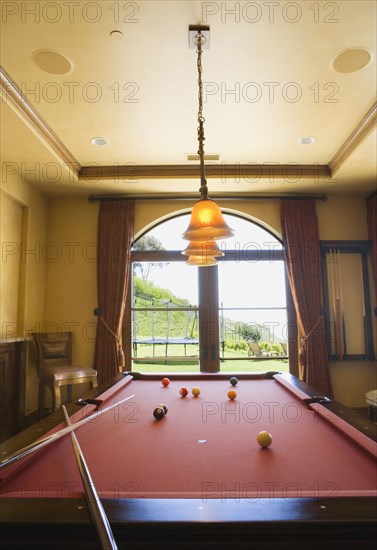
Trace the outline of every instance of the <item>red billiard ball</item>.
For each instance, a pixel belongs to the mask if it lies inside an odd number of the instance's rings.
[[[153,412],[153,415],[156,420],[161,420],[165,415],[164,409],[161,407],[156,407]]]
[[[184,387],[183,386],[180,390],[180,393],[182,397],[186,397],[187,396],[189,392],[188,388]]]
[[[170,384],[170,379],[168,378],[163,378],[162,381],[162,385],[166,387]]]

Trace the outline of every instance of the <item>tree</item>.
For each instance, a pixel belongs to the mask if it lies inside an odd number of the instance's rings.
[[[255,323],[251,324],[243,324],[241,327],[241,336],[247,341],[259,342],[262,336],[262,327],[259,325]]]
[[[155,237],[151,235],[147,235],[140,238],[134,245],[133,249],[137,251],[160,250],[165,250],[160,240]],[[145,281],[149,279],[148,278],[153,269],[158,268],[162,268],[164,264],[159,262],[134,262],[134,270],[139,269],[141,278]]]

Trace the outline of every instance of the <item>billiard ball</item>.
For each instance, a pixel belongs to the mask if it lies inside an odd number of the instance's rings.
[[[166,387],[170,384],[170,379],[168,378],[163,378],[162,381],[162,385]]]
[[[161,407],[156,407],[153,412],[153,415],[156,420],[161,420],[165,415],[164,409]]]
[[[257,436],[257,440],[258,444],[262,447],[267,447],[271,445],[272,441],[272,437],[270,433],[266,431],[261,431]]]
[[[227,395],[230,400],[234,400],[237,396],[237,392],[234,390],[229,390],[227,394]]]
[[[165,416],[167,414],[168,410],[167,406],[164,404],[160,404],[158,407],[158,408],[162,408],[164,412]]]
[[[195,398],[196,397],[200,395],[201,391],[199,387],[196,387],[192,388],[192,394]]]
[[[232,386],[236,386],[238,382],[238,379],[235,377],[231,377],[230,379],[230,383]]]
[[[182,397],[186,397],[187,396],[189,392],[187,388],[186,387],[182,387],[180,390],[180,393]]]

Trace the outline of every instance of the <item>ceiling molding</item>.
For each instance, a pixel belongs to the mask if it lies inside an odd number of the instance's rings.
[[[362,142],[377,123],[377,102],[375,102],[367,113],[342,145],[328,164],[332,177],[338,171],[341,166],[358,146]]]
[[[210,179],[218,178],[224,181],[229,178],[239,180],[272,179],[278,179],[295,180],[303,178],[316,179],[331,177],[331,173],[328,165],[301,165],[296,163],[278,164],[232,164],[222,163],[216,164],[206,164],[206,176]],[[198,178],[200,174],[200,165],[138,165],[134,162],[125,165],[105,166],[95,165],[82,167],[79,173],[79,179],[92,180],[112,179],[116,181],[120,178],[130,180],[157,178]]]
[[[121,165],[102,166],[98,165],[82,166],[50,127],[27,100],[17,85],[6,72],[4,68],[0,66],[0,93],[4,102],[8,104],[27,125],[80,180],[103,180],[110,179],[116,181],[121,178],[129,180],[173,178],[177,179],[182,178],[193,179],[200,177],[200,165],[139,165],[132,163]],[[231,179],[238,181],[251,181],[257,179],[282,179],[296,181],[301,178],[319,180],[325,178],[332,178],[342,165],[357,147],[365,138],[377,123],[377,101],[366,114],[327,165],[313,164],[301,165],[294,162],[283,164],[259,164],[255,163],[241,164],[220,163],[212,162],[206,164],[206,175],[208,179],[220,179],[224,181]]]
[[[0,90],[3,102],[7,103],[37,136],[52,150],[54,154],[58,156],[68,169],[73,171],[77,177],[81,168],[81,165],[55,133],[28,101],[17,85],[0,65]]]

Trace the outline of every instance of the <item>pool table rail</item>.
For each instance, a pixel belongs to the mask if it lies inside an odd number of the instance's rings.
[[[139,498],[101,499],[119,548],[136,549],[189,548],[204,545],[209,548],[227,548],[234,543],[239,548],[257,548],[262,550],[279,546],[279,550],[317,549],[320,544],[322,550],[368,548],[377,541],[377,506],[375,497],[362,496],[353,498],[332,497],[328,498],[286,498],[234,499],[161,499]],[[30,547],[79,550],[100,548],[84,499],[48,499],[6,498],[0,500],[0,547],[25,548]],[[0,453],[10,453],[30,443],[64,421],[62,411],[57,411],[0,445]],[[332,400],[322,405],[371,439],[377,442],[377,425],[356,412]],[[216,379],[224,380],[236,375],[241,380],[259,379],[266,376],[260,373],[181,374],[165,373],[172,380],[192,381]],[[310,397],[318,395],[317,391],[285,372],[283,378]],[[124,374],[119,374],[110,381],[82,396],[96,398],[124,378]],[[165,374],[135,374],[137,380],[161,380]],[[68,406],[69,413],[73,414],[81,409],[79,405],[73,403]]]

